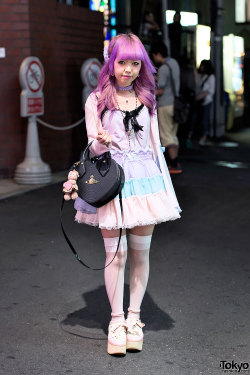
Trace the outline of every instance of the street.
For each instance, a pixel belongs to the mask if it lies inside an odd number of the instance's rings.
[[[149,285],[143,302],[141,319],[145,324],[144,346],[142,353],[129,353],[124,357],[111,357],[106,352],[107,327],[109,323],[110,310],[104,287],[103,272],[84,269],[74,258],[60,231],[59,212],[61,197],[61,184],[50,185],[30,192],[0,201],[1,235],[1,307],[0,311],[1,327],[1,355],[0,374],[5,375],[55,375],[59,374],[90,375],[110,374],[117,375],[219,375],[241,367],[241,373],[250,373],[250,252],[249,241],[250,203],[250,145],[243,143],[236,147],[222,147],[218,144],[208,147],[183,150],[181,155],[184,174],[172,178],[183,213],[180,220],[161,224],[156,227],[152,241]],[[64,219],[68,234],[84,261],[95,268],[104,265],[104,251],[100,231],[96,228],[74,223],[73,202],[67,202],[64,214]],[[127,265],[125,292],[125,312],[128,306],[128,276],[129,266]],[[240,168],[228,168],[222,162],[245,162]]]

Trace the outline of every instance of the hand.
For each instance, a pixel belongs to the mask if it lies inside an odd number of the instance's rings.
[[[100,130],[98,133],[97,137],[96,138],[99,143],[103,144],[108,147],[109,147],[110,144],[112,140],[111,135],[105,130]]]

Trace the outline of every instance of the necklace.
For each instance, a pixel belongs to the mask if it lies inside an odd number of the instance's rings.
[[[125,97],[127,96],[122,96],[125,100],[126,104],[128,104],[129,100],[129,99],[134,97],[133,93],[133,89],[129,89],[131,90],[128,90],[130,94],[133,94],[131,96]],[[136,109],[137,107],[137,97],[135,94],[136,100]],[[117,103],[118,105],[118,100]]]
[[[120,106],[119,105],[118,100],[116,100],[118,109],[123,113],[126,112],[130,112],[132,111],[127,111],[121,110]],[[135,111],[138,107],[138,100],[136,95],[135,99],[136,97],[136,106]],[[128,103],[128,100],[126,100],[126,103]]]
[[[135,143],[135,133],[134,128],[131,122],[131,118],[133,118],[133,116],[131,116],[132,113],[137,110],[138,104],[137,99],[137,95],[136,97],[136,107],[134,111],[122,111],[120,107],[118,101],[117,102],[117,106],[122,115],[124,124],[125,126],[125,130],[127,134],[129,143],[129,148],[131,151],[131,139],[133,142],[134,145]]]
[[[117,90],[124,91],[128,91],[132,89],[133,88],[133,84],[129,85],[131,86],[126,86],[124,87],[116,85],[115,86]]]

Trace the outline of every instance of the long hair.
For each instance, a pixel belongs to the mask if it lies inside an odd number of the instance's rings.
[[[133,82],[133,88],[141,103],[148,107],[151,116],[156,105],[155,92],[155,81],[154,74],[156,71],[150,60],[148,55],[143,45],[138,37],[131,33],[129,34],[121,34],[116,36],[111,42],[108,49],[108,58],[100,72],[98,79],[98,84],[95,92],[99,92],[99,97],[97,107],[99,118],[104,109],[107,108],[112,111],[115,111],[117,105],[115,97],[116,91],[115,87],[114,66],[115,59],[124,60],[141,60],[141,67],[139,75]]]

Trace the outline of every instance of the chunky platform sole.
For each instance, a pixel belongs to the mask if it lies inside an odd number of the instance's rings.
[[[124,346],[119,346],[111,344],[108,340],[107,350],[108,354],[115,355],[125,355],[126,353],[126,345]]]
[[[127,345],[126,346],[127,350],[131,350],[142,351],[143,341],[143,340],[139,341],[127,341]]]

